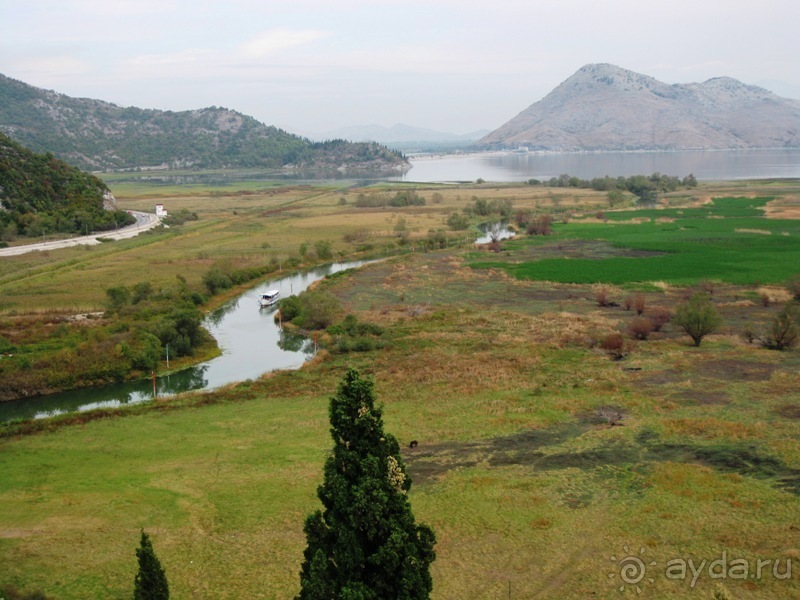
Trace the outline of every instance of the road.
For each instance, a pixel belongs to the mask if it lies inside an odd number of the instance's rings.
[[[136,211],[129,211],[136,219],[136,223],[118,230],[102,232],[86,236],[44,242],[6,248],[0,248],[0,257],[19,255],[34,251],[50,250],[81,245],[92,245],[101,243],[97,237],[118,240],[131,238],[160,224],[160,220],[155,214]]]

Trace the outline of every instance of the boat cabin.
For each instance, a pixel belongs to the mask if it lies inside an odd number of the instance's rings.
[[[259,299],[259,306],[263,308],[264,307],[272,306],[278,302],[280,294],[279,290],[271,290],[262,294]]]

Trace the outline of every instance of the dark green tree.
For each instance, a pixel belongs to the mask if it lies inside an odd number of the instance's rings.
[[[435,558],[435,535],[427,525],[416,525],[407,495],[412,483],[405,471],[397,440],[383,431],[382,410],[374,406],[373,381],[361,378],[357,370],[350,369],[341,382],[336,396],[331,398],[329,411],[334,448],[325,465],[323,482],[317,493],[325,509],[309,515],[304,526],[307,542],[301,574],[300,600],[337,599],[361,600],[416,599],[428,598],[432,587],[429,565]]]
[[[134,584],[134,600],[169,600],[168,584],[165,572],[156,556],[149,538],[142,529],[140,545],[136,552],[139,568]]]

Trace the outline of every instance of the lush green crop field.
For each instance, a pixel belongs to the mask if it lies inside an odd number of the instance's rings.
[[[609,214],[609,223],[586,223],[574,222],[555,226],[556,235],[551,238],[510,242],[505,246],[512,258],[499,261],[474,261],[475,267],[501,267],[517,278],[569,283],[598,283],[621,284],[659,281],[682,285],[705,279],[744,285],[760,283],[781,283],[800,270],[800,221],[768,219],[757,214],[768,199],[726,198],[717,200],[706,208],[627,211]],[[620,249],[635,252],[633,256],[570,258],[514,261],[514,252],[531,244],[554,246],[572,240],[587,241],[602,240]],[[634,218],[638,222],[620,222]]]

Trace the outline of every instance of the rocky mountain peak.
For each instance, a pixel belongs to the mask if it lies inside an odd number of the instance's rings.
[[[585,65],[546,96],[477,143],[482,148],[516,148],[522,146],[532,149],[555,151],[718,149],[758,147],[800,147],[800,101],[782,98],[760,87],[748,85],[729,77],[716,77],[702,83],[667,84],[648,76],[605,63]]]

